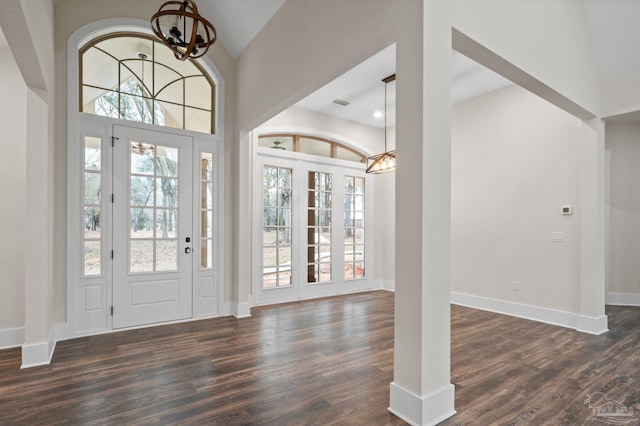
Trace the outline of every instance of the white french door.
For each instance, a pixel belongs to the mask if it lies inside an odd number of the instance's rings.
[[[113,329],[190,318],[192,314],[193,248],[198,240],[193,231],[193,141],[191,137],[125,126],[114,126],[113,225]]]
[[[253,300],[256,305],[278,303],[302,299],[322,297],[371,289],[373,285],[371,263],[366,260],[372,251],[372,243],[366,223],[370,223],[372,213],[365,192],[365,181],[369,179],[359,165],[331,164],[327,161],[302,161],[289,156],[263,155],[258,153],[254,171],[254,271]]]

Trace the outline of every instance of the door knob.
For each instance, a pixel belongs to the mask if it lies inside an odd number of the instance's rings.
[[[186,247],[185,249],[185,253],[187,253],[187,254],[191,253],[191,247]]]

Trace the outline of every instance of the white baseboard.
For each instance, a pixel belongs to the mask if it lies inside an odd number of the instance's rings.
[[[20,327],[22,328],[17,328],[0,330],[0,350],[5,349],[17,347],[21,346],[24,342],[25,332],[24,327]]]
[[[606,304],[610,305],[629,306],[640,306],[640,294],[628,293],[608,293],[606,296]]]
[[[374,289],[391,291],[391,292],[395,291],[395,283],[394,281],[386,280],[376,280],[374,284],[375,288]]]
[[[242,302],[244,303],[239,303],[235,304],[235,302],[232,306],[232,315],[236,317],[236,318],[240,318],[251,317],[251,311],[250,313],[251,303],[249,302]]]
[[[55,331],[55,327],[51,327],[48,341],[30,344],[22,344],[22,362],[21,369],[28,368],[50,364],[52,358],[56,347]]]
[[[455,388],[451,383],[442,389],[431,394],[423,397],[416,395],[392,381],[390,388],[390,404],[388,411],[410,424],[416,426],[425,426],[436,425],[456,414],[454,407],[454,396]]]
[[[488,298],[455,292],[451,292],[451,303],[459,305],[522,318],[550,324],[574,329],[592,334],[601,334],[608,331],[607,324],[607,317],[603,316],[598,318],[593,318],[581,316],[579,314],[506,301]]]
[[[603,334],[608,331],[608,317],[605,315],[599,317],[595,317],[578,316],[577,327],[576,326],[577,331],[583,332],[591,334],[598,335]]]

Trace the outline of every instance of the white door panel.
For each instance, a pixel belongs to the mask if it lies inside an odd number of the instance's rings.
[[[193,238],[192,209],[192,187],[193,183],[192,158],[193,141],[190,137],[122,126],[114,126],[115,143],[114,152],[114,218],[113,241],[114,250],[113,269],[113,328],[121,328],[188,318],[192,317]]]

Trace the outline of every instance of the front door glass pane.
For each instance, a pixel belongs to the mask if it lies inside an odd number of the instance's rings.
[[[129,205],[130,216],[129,231],[129,272],[136,273],[174,271],[178,270],[178,185],[179,181],[178,170],[178,149],[170,147],[133,141],[130,146],[130,172],[129,186],[130,190]]]

